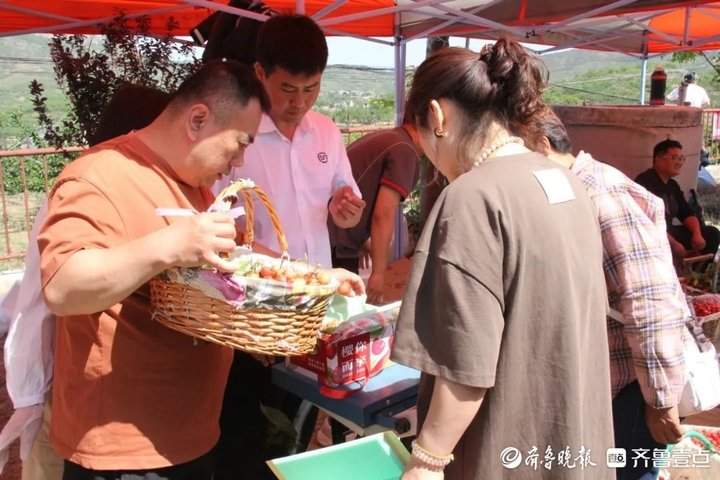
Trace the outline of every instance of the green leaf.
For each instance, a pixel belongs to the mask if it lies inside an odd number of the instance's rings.
[[[289,451],[295,445],[297,434],[292,422],[285,413],[278,409],[263,405],[261,402],[259,406],[261,411],[269,423],[267,434],[264,442],[266,447],[276,446],[280,446]]]
[[[676,63],[689,63],[693,61],[697,56],[697,52],[691,52],[688,51],[684,52],[676,52],[672,54],[672,61]]]

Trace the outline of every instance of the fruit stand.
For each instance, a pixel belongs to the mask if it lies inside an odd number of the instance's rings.
[[[316,354],[292,359],[273,367],[272,378],[274,384],[302,398],[304,406],[296,419],[296,427],[304,437],[313,430],[318,409],[326,413],[332,419],[333,443],[344,441],[344,431],[350,431],[362,437],[383,431],[392,430],[402,436],[414,434],[416,418],[414,407],[416,403],[420,372],[391,362],[388,357],[393,338],[394,324],[410,270],[411,260],[403,257],[389,266],[385,276],[385,300],[391,303],[373,313],[359,314],[343,325],[352,324],[357,331],[352,332],[346,328],[354,336],[321,334]],[[385,322],[376,317],[384,315],[393,317],[391,322]],[[343,332],[342,326],[332,333]]]
[[[216,343],[254,354],[285,357],[285,363],[273,366],[272,377],[275,384],[305,400],[296,420],[296,426],[314,427],[315,420],[308,416],[316,406],[359,435],[390,429],[401,434],[411,432],[411,420],[394,416],[415,406],[419,372],[390,362],[389,358],[394,338],[395,326],[411,263],[409,259],[403,258],[391,264],[386,273],[386,306],[368,305],[351,279],[334,278],[337,273],[289,258],[286,238],[275,210],[266,194],[250,180],[238,180],[221,191],[209,210],[231,214],[238,201],[243,203],[242,212],[246,217],[245,246],[238,247],[223,259],[232,268],[227,272],[205,267],[169,269],[151,280],[151,296],[156,320],[168,327],[202,340]],[[253,194],[268,210],[282,253],[279,258],[252,251],[254,209]]]
[[[344,398],[332,398],[323,394],[318,387],[316,376],[304,368],[291,365],[278,364],[273,367],[272,378],[274,384],[293,393],[326,413],[349,430],[360,436],[365,436],[383,431],[392,430],[402,436],[414,434],[415,424],[414,407],[416,403],[420,372],[397,364],[390,365],[377,375],[357,387],[363,387],[353,394]]]
[[[700,323],[707,338],[711,340],[715,346],[716,350],[720,351],[720,295],[717,290],[720,290],[718,260],[717,256],[709,255],[684,259],[681,269],[680,281],[687,298],[689,307]]]

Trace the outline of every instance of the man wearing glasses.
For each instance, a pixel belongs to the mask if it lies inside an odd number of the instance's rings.
[[[687,256],[692,252],[697,254],[716,253],[720,241],[720,231],[715,227],[703,225],[697,215],[689,205],[679,185],[673,178],[679,174],[685,159],[682,150],[682,145],[676,140],[667,139],[657,144],[653,151],[653,167],[647,170],[636,177],[635,181],[663,200],[665,209],[668,237],[673,253],[676,257],[683,258]]]

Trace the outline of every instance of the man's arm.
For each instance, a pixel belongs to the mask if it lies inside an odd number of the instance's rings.
[[[372,262],[372,273],[368,280],[368,303],[379,303],[383,302],[384,277],[389,261],[389,249],[393,237],[395,220],[401,197],[397,191],[384,185],[380,185],[371,221],[371,237],[370,250]]]
[[[705,240],[703,236],[701,226],[698,217],[694,215],[690,215],[683,220],[683,225],[688,228],[692,235],[692,243],[693,247],[697,250],[702,250],[705,246]]]
[[[702,250],[705,246],[705,239],[703,238],[701,226],[699,219],[696,215],[694,210],[690,206],[686,199],[684,194],[679,185],[673,180],[671,180],[672,184],[673,194],[678,204],[678,217],[686,228],[691,232],[692,238],[691,240],[693,248],[697,250]]]
[[[673,179],[669,179],[669,186],[671,190],[671,194],[674,198],[678,205],[677,216],[684,225],[687,217],[694,217],[696,221],[699,221],[695,214],[695,212],[686,199],[684,193],[677,182]],[[688,228],[694,228],[688,225],[687,224]],[[699,229],[699,222],[698,227]]]
[[[676,416],[676,408],[685,385],[685,375],[683,333],[688,314],[673,265],[665,232],[664,207],[657,197],[647,195],[648,209],[655,209],[655,219],[638,214],[635,200],[627,194],[605,196],[598,201],[602,238],[606,256],[606,274],[613,299],[612,306],[622,312],[623,336],[631,350],[634,369],[646,404],[656,411],[655,424],[648,424],[655,438],[672,438],[678,427],[673,420]]]
[[[98,313],[125,299],[154,276],[172,266],[196,266],[206,263],[220,269],[231,269],[225,261],[219,257],[218,252],[231,252],[235,247],[235,229],[233,219],[222,214],[205,214],[181,219],[165,228],[118,246],[109,248],[85,248],[73,253],[48,281],[43,290],[48,307],[54,314],[64,316]],[[62,226],[62,220],[57,225]]]
[[[675,239],[670,233],[667,233],[667,238],[671,248],[671,251],[677,256],[681,258],[685,258],[688,252],[683,244]]]
[[[335,166],[335,170],[332,181],[332,188],[333,192],[328,207],[329,213],[335,225],[340,228],[351,228],[357,225],[361,218],[366,203],[362,200],[362,195],[354,178],[350,161],[340,131],[335,127],[334,140],[330,143],[334,143],[334,150],[338,160]]]

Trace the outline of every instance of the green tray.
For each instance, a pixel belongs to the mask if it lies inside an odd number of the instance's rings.
[[[403,472],[405,464],[409,461],[410,454],[396,435],[392,432],[386,432],[351,441],[266,462],[278,479],[283,480],[398,480]]]

